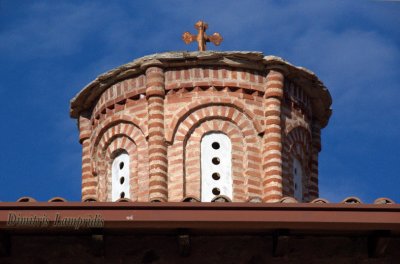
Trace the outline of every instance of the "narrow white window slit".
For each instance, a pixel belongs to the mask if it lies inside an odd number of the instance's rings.
[[[294,158],[293,163],[293,171],[294,197],[297,201],[302,202],[303,200],[302,181],[303,174],[303,170],[300,162],[298,159]]]
[[[115,201],[121,198],[130,198],[130,172],[129,155],[126,153],[122,153],[114,158],[112,165],[112,201]]]
[[[201,202],[211,202],[214,197],[218,195],[224,195],[232,199],[233,188],[232,171],[232,151],[231,140],[225,134],[219,133],[212,133],[204,136],[201,142]]]

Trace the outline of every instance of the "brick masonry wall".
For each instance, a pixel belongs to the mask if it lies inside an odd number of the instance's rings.
[[[262,72],[221,66],[213,67],[173,68],[149,67],[145,73],[113,84],[101,94],[88,117],[79,119],[80,139],[83,148],[82,167],[82,200],[94,198],[104,201],[111,199],[111,164],[114,157],[123,150],[130,154],[131,196],[132,201],[180,201],[186,197],[200,198],[200,144],[203,136],[212,132],[221,132],[227,135],[232,141],[233,202],[245,202],[257,197],[266,202],[278,201],[283,195],[292,195],[291,156],[301,158],[308,175],[304,180],[304,194],[307,200],[318,195],[318,147],[320,142],[318,128],[311,135],[311,127],[318,127],[311,124],[312,113],[308,99],[299,87],[287,82],[281,72],[273,70]],[[292,147],[296,143],[301,147]],[[304,106],[298,103],[304,101]]]
[[[301,162],[303,169],[303,196],[305,202],[310,201],[318,197],[318,154],[320,151],[320,132],[312,134],[312,130],[314,126],[318,126],[316,122],[312,122],[312,115],[310,99],[301,88],[301,87],[288,80],[285,81],[284,98],[282,108],[282,121],[284,126],[283,153],[283,196],[294,196],[293,181],[293,159],[296,158]],[[317,143],[317,148],[313,146]]]

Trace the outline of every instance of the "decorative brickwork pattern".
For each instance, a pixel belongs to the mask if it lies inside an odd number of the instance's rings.
[[[311,100],[304,90],[301,86],[296,84],[292,81],[286,79],[285,82],[285,91],[284,95],[286,100],[290,101],[292,109],[296,109],[300,111],[303,115],[310,116],[311,116]]]
[[[140,75],[137,77],[124,80],[115,84],[110,87],[104,92],[102,94],[98,100],[96,105],[93,111],[95,117],[96,116],[107,108],[112,109],[112,105],[119,104],[123,104],[125,99],[130,98],[131,100],[138,99],[140,94],[145,94],[146,89],[145,82],[145,75]]]
[[[254,91],[264,92],[263,84],[264,82],[264,74],[253,70],[237,69],[233,69],[229,67],[206,67],[179,68],[166,71],[166,90],[169,90],[179,88],[208,87],[239,87],[243,89],[250,89]]]
[[[82,115],[79,119],[78,123],[80,132],[79,139],[82,145],[82,201],[90,197],[95,197],[96,193],[95,191],[97,184],[96,180],[93,176],[91,168],[90,145],[90,135],[91,131],[90,120]]]
[[[167,147],[165,143],[164,124],[164,98],[165,94],[164,85],[164,74],[162,68],[151,67],[146,70],[146,94],[148,102],[148,107],[149,147],[148,151],[149,155],[150,199],[150,201],[168,201],[168,187],[167,164]]]
[[[311,167],[310,182],[309,193],[310,199],[314,199],[318,197],[319,197],[318,176],[318,157],[319,153],[321,150],[321,128],[318,122],[319,121],[314,121],[312,125],[312,148]]]
[[[261,168],[260,150],[259,147],[261,142],[256,130],[251,119],[238,109],[231,107],[214,103],[214,105],[203,105],[203,107],[189,113],[185,119],[178,123],[173,142],[170,148],[168,157],[170,198],[171,201],[178,201],[187,196],[196,197],[200,198],[200,146],[201,138],[206,134],[212,132],[221,132],[227,135],[231,139],[232,145],[232,164],[233,180],[234,184],[233,189],[233,201],[245,201],[248,197],[261,196],[260,180]]]
[[[282,197],[282,144],[281,111],[281,101],[283,97],[283,85],[284,77],[282,73],[271,69],[267,76],[265,99],[265,119],[266,125],[263,140],[263,157],[262,161],[263,167],[263,200],[266,202],[278,202]]]
[[[130,157],[131,192],[130,196],[132,200],[143,201],[147,201],[148,197],[148,165],[147,142],[142,132],[134,124],[125,122],[119,122],[114,125],[109,127],[106,131],[99,136],[98,144],[94,146],[95,153],[93,153],[94,161],[93,167],[96,168],[96,171],[98,182],[97,194],[100,201],[111,200],[111,166],[113,158],[122,151],[126,151]]]
[[[292,157],[299,160],[304,168],[303,189],[305,202],[318,197],[318,155],[321,148],[320,130],[327,124],[330,114],[331,99],[328,91],[313,73],[294,66],[279,58],[252,52],[221,52],[181,53],[177,52],[148,56],[113,70],[99,77],[82,90],[71,102],[71,115],[78,119],[80,132],[79,139],[82,146],[82,200],[110,201],[112,192],[111,165],[115,157],[122,152],[129,154],[130,174],[130,201],[164,201],[201,200],[201,139],[209,133],[224,133],[232,142],[232,156],[233,202],[261,201],[266,202],[278,202],[284,196],[293,195]]]
[[[309,130],[311,129],[310,118],[309,118],[303,114],[302,113],[302,112],[295,108],[290,106],[290,102],[286,102],[281,106],[282,112],[282,128],[286,134],[287,133],[298,126],[304,127]]]
[[[168,142],[172,142],[173,135],[178,127],[178,124],[182,122],[192,112],[204,107],[215,105],[219,105],[229,107],[233,109],[237,109],[245,114],[253,124],[254,128],[258,134],[263,133],[263,127],[260,121],[261,117],[257,116],[261,113],[262,106],[260,102],[244,104],[248,102],[246,101],[230,97],[231,94],[228,94],[227,91],[217,91],[210,88],[212,90],[207,90],[207,98],[202,98],[202,96],[199,98],[197,93],[189,93],[186,98],[191,98],[185,102],[187,104],[183,104],[178,100],[180,108],[176,108],[176,104],[176,100],[168,98],[168,102],[171,104],[175,104],[173,108],[178,110],[168,115],[170,122],[168,128],[169,128],[166,132],[166,139]],[[171,111],[170,108],[169,106],[168,110]]]

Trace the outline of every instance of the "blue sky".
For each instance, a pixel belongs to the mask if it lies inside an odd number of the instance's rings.
[[[195,50],[197,45],[185,46],[180,37],[184,31],[194,31],[193,24],[201,18],[209,23],[209,33],[219,31],[225,40],[219,47],[208,47],[215,50],[252,50],[282,57],[294,64],[308,68],[316,73],[329,89],[333,98],[333,113],[329,123],[322,133],[322,151],[320,155],[320,196],[336,203],[348,196],[359,196],[364,202],[371,203],[378,197],[389,197],[400,203],[400,171],[397,167],[400,163],[400,1],[394,1],[234,1],[46,1],[0,0],[0,112],[2,120],[0,143],[0,201],[14,201],[22,196],[31,196],[44,202],[55,196],[62,196],[69,200],[80,200],[81,147],[79,143],[76,122],[69,117],[69,101],[78,92],[101,73],[142,56],[159,52],[181,50]]]

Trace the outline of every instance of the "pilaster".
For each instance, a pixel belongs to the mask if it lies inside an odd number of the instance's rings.
[[[168,184],[167,170],[168,166],[167,157],[167,148],[165,139],[164,124],[164,108],[165,88],[164,73],[162,68],[152,66],[146,69],[146,96],[148,103],[148,129],[149,137],[148,141],[149,157],[149,200],[152,201],[165,202],[168,198],[168,189],[167,182]]]
[[[265,113],[264,111],[265,123],[265,132],[263,136],[263,159],[262,163],[263,173],[263,202],[275,202],[282,198],[282,133],[281,110],[281,106],[283,97],[284,77],[280,71],[271,69],[267,75],[266,86],[264,101]]]

